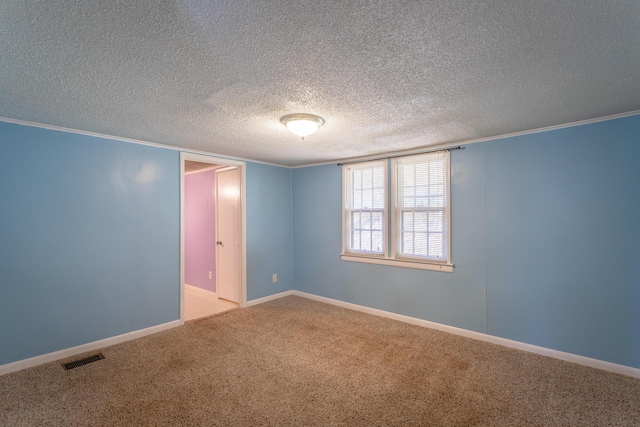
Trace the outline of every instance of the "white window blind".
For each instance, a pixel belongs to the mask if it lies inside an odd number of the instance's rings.
[[[394,159],[393,217],[394,253],[396,258],[407,258],[449,263],[450,214],[449,209],[449,151],[444,151]]]
[[[345,247],[346,252],[379,255],[386,255],[386,222],[387,218],[386,209],[386,164],[383,160],[352,165],[344,165],[345,191],[344,225],[346,238]]]

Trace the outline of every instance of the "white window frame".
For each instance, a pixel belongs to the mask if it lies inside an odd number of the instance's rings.
[[[394,158],[347,165],[343,165],[342,188],[342,247],[341,260],[347,261],[419,269],[453,273],[454,267],[451,261],[451,227],[450,155],[449,150],[445,150],[445,210],[447,227],[446,234],[447,243],[446,248],[446,260],[441,261],[417,257],[397,256],[398,234],[396,222],[398,213],[397,208],[397,162],[398,158]],[[349,250],[347,241],[350,237],[349,230],[349,208],[347,199],[350,186],[348,168],[366,168],[377,163],[384,164],[385,205],[383,222],[384,254],[374,254]],[[389,181],[388,166],[390,160],[393,164],[390,188]],[[391,214],[387,213],[391,209]]]
[[[446,151],[422,154],[411,156],[401,157],[392,159],[393,174],[392,175],[392,197],[391,220],[391,257],[394,259],[405,260],[447,266],[451,266],[451,226],[450,203],[450,154],[447,149]],[[400,241],[401,237],[399,227],[399,217],[403,209],[400,207],[398,202],[399,192],[398,165],[402,163],[411,163],[415,160],[426,159],[438,153],[444,157],[444,206],[442,209],[444,216],[444,227],[445,249],[444,259],[440,260],[418,256],[413,256],[399,253]],[[432,208],[413,208],[417,211],[427,211],[432,210]]]
[[[343,236],[342,243],[342,255],[349,255],[360,258],[387,258],[389,247],[388,239],[389,235],[388,228],[388,171],[387,162],[383,160],[365,162],[356,164],[344,165],[343,172],[342,223],[342,232]],[[350,170],[361,170],[378,166],[383,167],[384,191],[384,197],[382,226],[383,248],[382,253],[374,253],[366,251],[353,250],[349,248],[348,240],[350,239],[350,213],[352,210],[351,190],[352,185],[351,180]]]

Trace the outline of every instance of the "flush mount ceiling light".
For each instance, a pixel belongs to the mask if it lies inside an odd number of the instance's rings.
[[[322,118],[318,116],[310,114],[292,114],[284,116],[279,120],[293,133],[298,136],[303,140],[307,136],[314,133],[325,122]]]

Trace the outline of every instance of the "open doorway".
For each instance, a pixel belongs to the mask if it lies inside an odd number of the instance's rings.
[[[180,317],[182,322],[219,313],[238,307],[243,307],[246,302],[245,195],[245,163],[189,153],[181,153],[181,260]]]

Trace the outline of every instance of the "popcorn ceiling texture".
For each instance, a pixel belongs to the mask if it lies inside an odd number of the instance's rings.
[[[134,1],[93,2],[52,0],[44,2],[5,0],[0,6],[0,116],[293,166],[493,136],[638,110],[640,104],[640,1],[597,2],[517,1],[368,1],[322,2],[235,0]],[[327,122],[317,133],[301,141],[279,123],[280,116],[298,111],[321,115]]]

